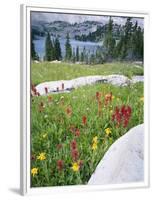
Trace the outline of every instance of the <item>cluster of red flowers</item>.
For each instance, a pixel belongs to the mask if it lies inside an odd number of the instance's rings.
[[[107,106],[112,100],[112,92],[111,92],[105,95],[105,105]]]
[[[102,107],[101,94],[100,92],[96,92],[96,98],[98,105],[98,115],[100,116],[101,115]]]
[[[40,96],[40,94],[37,90],[35,86],[32,84],[31,87],[31,95],[34,96]]]
[[[83,125],[86,125],[87,123],[87,118],[88,117],[84,116],[83,115],[82,120]]]
[[[71,141],[70,146],[72,159],[75,161],[77,161],[79,157],[79,153],[77,148],[77,144],[76,140],[72,140],[74,141]]]
[[[123,125],[123,127],[127,127],[128,124],[131,116],[132,110],[130,106],[123,105],[120,107],[116,107],[114,113],[112,115],[112,121],[115,121],[117,123],[117,127],[120,127],[118,126]]]
[[[100,92],[96,92],[96,100],[99,101],[100,101],[101,95],[101,93]]]
[[[57,167],[60,172],[63,168],[64,166],[64,164],[63,160],[58,160],[57,163]]]
[[[66,110],[66,114],[70,117],[72,114],[72,110],[71,106],[68,106]]]
[[[73,125],[71,125],[70,130],[70,132],[74,134],[75,136],[79,137],[80,135],[80,130]]]

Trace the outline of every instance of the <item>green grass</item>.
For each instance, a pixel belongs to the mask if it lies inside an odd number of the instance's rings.
[[[56,64],[54,63],[45,62],[41,63],[32,63],[32,68],[31,73],[32,83],[35,85],[46,81],[65,80],[67,80],[75,78],[82,76],[95,75],[103,75],[118,74],[122,74],[129,77],[130,78],[134,75],[143,75],[143,68],[137,68],[135,64],[122,62],[124,63],[116,62],[118,63],[107,63],[100,65],[88,65],[60,63]]]
[[[102,158],[104,154],[113,142],[118,138],[124,134],[131,128],[143,122],[143,101],[140,99],[143,95],[143,83],[140,83],[125,87],[118,87],[107,84],[99,84],[101,83],[91,86],[85,86],[74,90],[70,93],[52,95],[52,100],[50,103],[47,96],[32,97],[31,110],[31,153],[32,157],[31,164],[31,168],[38,168],[38,173],[31,177],[31,187],[50,186],[55,186],[81,184],[86,184],[94,171],[98,163]],[[44,66],[47,66],[43,69],[43,64],[38,64],[34,65],[32,71],[33,71],[32,76],[33,82],[36,84],[40,82],[49,80],[68,79],[82,75],[101,74],[109,74],[113,71],[117,73],[120,65],[121,72],[124,71],[124,64],[108,64],[101,66],[95,66],[95,68],[75,65],[76,66],[70,66],[65,64],[61,65],[53,65],[45,63]],[[127,127],[123,127],[122,123],[118,128],[114,121],[112,121],[112,115],[116,106],[121,106],[124,105],[129,105],[132,109],[132,113]],[[70,142],[75,139],[76,141],[79,154],[78,160],[82,160],[83,163],[78,172],[72,171],[72,163],[74,162],[71,155]],[[98,115],[98,103],[96,99],[96,91],[101,93],[100,101],[102,102],[101,113]],[[105,107],[105,95],[109,93],[111,91],[114,97],[110,103]],[[72,125],[80,130],[80,136],[78,137],[73,134],[70,130],[70,126]],[[97,149],[92,151],[92,141],[94,136],[98,137]],[[58,160],[63,160],[64,164],[62,170],[58,170],[57,163]],[[46,159],[42,161],[36,158],[42,152],[46,154]],[[83,115],[87,117],[87,124],[83,126],[82,119]],[[66,110],[69,106],[72,110],[72,115],[68,116]],[[39,113],[39,106],[42,101],[44,106],[42,111]],[[108,136],[105,132],[105,128],[110,128],[111,132]],[[136,73],[135,69],[131,68],[130,72]],[[58,144],[62,144],[62,148],[57,149]],[[42,74],[39,78],[38,74]]]

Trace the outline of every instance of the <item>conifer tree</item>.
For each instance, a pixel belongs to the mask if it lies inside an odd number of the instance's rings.
[[[70,61],[72,56],[72,48],[70,42],[70,40],[69,33],[67,33],[65,47],[65,59],[68,61]]]
[[[111,17],[109,18],[109,22],[107,26],[107,30],[105,36],[104,45],[106,49],[106,54],[107,58],[112,58],[114,54],[115,42],[115,40],[113,36],[113,21]]]
[[[31,38],[31,56],[32,60],[39,60],[39,58],[35,50],[35,46],[33,40]]]
[[[79,59],[79,47],[77,45],[76,52],[76,60],[78,63]]]
[[[57,60],[61,60],[62,59],[61,50],[60,43],[58,37],[56,37],[55,41],[54,45],[55,43],[54,47],[55,55],[55,59]]]
[[[49,32],[48,32],[46,37],[45,44],[45,60],[48,61],[54,60],[54,50],[52,42],[50,36]]]

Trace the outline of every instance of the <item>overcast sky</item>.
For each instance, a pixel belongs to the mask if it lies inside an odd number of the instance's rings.
[[[32,12],[32,24],[33,24],[39,21],[43,21],[50,22],[59,20],[61,21],[65,21],[71,23],[75,23],[75,22],[79,23],[85,21],[98,21],[104,23],[104,24],[108,22],[109,18],[109,16],[103,16],[85,15],[80,15],[68,14],[50,13],[36,12]],[[123,24],[121,25],[125,24],[126,20],[126,17],[112,17],[114,23]],[[143,18],[132,18],[132,20],[135,24],[136,21],[138,21],[138,26],[139,24],[142,28],[144,22]]]

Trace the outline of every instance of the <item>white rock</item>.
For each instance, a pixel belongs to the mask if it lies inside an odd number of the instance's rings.
[[[132,79],[132,83],[143,82],[144,82],[144,76],[133,76]]]
[[[127,77],[123,75],[111,75],[107,76],[107,82],[113,84],[111,85],[122,86],[126,86],[130,84],[131,82],[131,80]]]
[[[61,63],[61,61],[55,60],[54,60],[49,63]]]
[[[46,94],[45,89],[45,87],[48,88],[48,92],[51,93],[55,93],[57,92],[57,88],[59,88],[59,92],[64,92],[72,90],[72,89],[87,85],[94,84],[98,82],[107,83],[109,83],[113,85],[120,86],[125,86],[131,83],[131,80],[127,77],[123,75],[113,75],[103,76],[97,75],[95,76],[90,76],[80,77],[75,79],[69,80],[63,80],[47,82],[42,83],[36,86],[37,91],[41,94],[39,95],[44,95]],[[64,85],[64,90],[62,90],[62,82]]]
[[[41,63],[37,60],[34,60],[34,63]]]
[[[96,168],[95,172],[92,175],[88,183],[89,185],[110,184],[134,182],[140,182],[144,180],[144,126],[143,124],[135,127],[128,131],[125,135],[120,138],[112,145],[111,146],[102,159]]]

